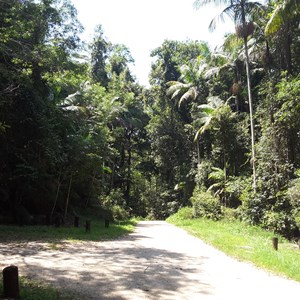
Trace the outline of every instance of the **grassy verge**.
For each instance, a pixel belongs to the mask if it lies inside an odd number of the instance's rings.
[[[64,300],[76,300],[83,299],[78,296],[72,293],[62,292],[50,286],[37,281],[30,280],[25,277],[19,277],[20,289],[20,299],[25,300],[59,300],[57,299]],[[0,300],[3,294],[3,290],[2,275],[0,275]]]
[[[96,214],[91,214],[89,211],[80,215],[80,225],[78,229],[71,226],[63,226],[58,228],[51,226],[8,226],[0,225],[0,242],[15,243],[21,244],[28,241],[34,241],[47,242],[54,249],[59,249],[60,243],[67,240],[75,243],[81,241],[98,241],[118,238],[133,231],[137,220],[134,219],[115,223],[111,222],[106,229],[104,220],[99,218]],[[84,299],[78,295],[74,295],[71,293],[63,292],[48,285],[43,283],[31,280],[25,277],[20,277],[20,299],[25,300],[55,300],[60,299],[65,300],[69,300]],[[90,232],[85,232],[85,224],[86,220],[91,220],[91,228]],[[3,293],[2,272],[0,274],[0,300]]]
[[[289,242],[280,236],[279,241],[278,251],[275,251],[272,246],[272,238],[275,235],[260,228],[252,226],[236,221],[219,221],[217,222],[205,219],[182,219],[176,215],[172,215],[167,221],[184,229],[195,236],[200,238],[209,244],[226,253],[231,256],[241,260],[251,262],[257,266],[272,272],[300,282],[300,252],[297,245]]]
[[[104,220],[100,219],[95,216],[81,216],[79,223],[79,227],[77,228],[70,226],[63,226],[59,227],[49,226],[8,226],[0,225],[0,241],[12,242],[15,241],[19,242],[24,240],[29,241],[45,241],[47,242],[64,240],[83,241],[98,241],[116,238],[129,233],[132,232],[136,223],[136,220],[132,219],[128,221],[114,222],[116,223],[111,222],[108,229],[104,225]],[[90,232],[86,232],[85,225],[86,220],[90,220],[91,224],[91,228]]]
[[[110,224],[109,228],[105,228],[103,220],[91,221],[91,231],[86,233],[84,225],[80,226],[79,228],[69,227],[62,227],[56,228],[52,226],[25,226],[21,227],[17,226],[0,226],[0,241],[17,241],[19,242],[24,240],[35,241],[33,240],[44,241],[62,240],[87,241],[99,241],[109,239],[113,239],[118,237],[129,233],[133,231],[135,223],[134,221],[125,221],[117,223]]]

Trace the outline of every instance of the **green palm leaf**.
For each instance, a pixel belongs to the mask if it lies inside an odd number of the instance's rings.
[[[299,1],[295,0],[285,0],[283,3],[278,5],[273,12],[272,15],[265,28],[265,33],[266,37],[269,37],[278,32],[280,28],[281,28],[285,21],[287,19],[294,15],[299,13],[300,11],[300,5]]]

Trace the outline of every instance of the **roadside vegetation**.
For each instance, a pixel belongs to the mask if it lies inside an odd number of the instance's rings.
[[[14,225],[0,225],[0,242],[12,242],[35,241],[52,243],[53,247],[55,247],[55,243],[66,240],[75,242],[84,241],[97,241],[113,239],[132,232],[137,221],[136,219],[131,219],[119,221],[117,220],[105,220],[97,209],[82,210],[80,213],[76,213],[78,224],[75,228],[74,223],[75,217],[69,217],[68,222],[59,226],[33,225],[20,226]],[[88,222],[90,227],[87,231],[86,222]]]
[[[275,232],[291,241],[300,238],[300,60],[299,1],[291,0],[254,2],[245,0],[222,1],[228,7],[212,20],[210,29],[214,30],[227,14],[236,25],[236,32],[227,35],[218,49],[212,50],[207,42],[166,40],[151,52],[152,61],[148,87],[141,86],[130,71],[134,59],[126,45],[112,43],[106,36],[101,23],[97,26],[89,44],[79,38],[83,29],[77,18],[77,11],[69,0],[1,0],[0,5],[0,144],[0,224],[9,225],[1,228],[1,233],[21,239],[31,235],[32,239],[91,239],[112,238],[129,231],[132,225],[121,221],[137,216],[153,219],[165,219],[184,207],[193,206],[193,218],[205,217],[220,221],[228,213],[234,219]],[[77,210],[96,208],[103,210],[102,215],[91,221],[91,232],[86,234],[84,228],[86,217],[80,218],[80,228],[71,228]],[[200,10],[208,1],[195,0],[194,7]],[[115,222],[108,231],[103,225],[105,218]],[[221,1],[209,1],[218,5]]]
[[[134,228],[135,221],[123,221],[109,224],[109,228],[105,228],[105,220],[95,220],[91,219],[91,228],[90,232],[86,232],[85,224],[81,224],[79,228],[68,226],[69,227],[63,226],[58,228],[45,226],[26,226],[0,225],[0,241],[12,242],[16,241],[20,242],[25,241],[49,241],[49,242],[66,240],[75,242],[82,241],[97,241],[113,239],[132,232]]]
[[[114,239],[132,232],[137,221],[136,219],[125,220],[121,221],[109,221],[109,227],[105,227],[105,220],[97,213],[97,209],[92,210],[88,209],[76,214],[79,218],[79,227],[74,227],[73,218],[70,222],[59,227],[51,226],[31,225],[33,226],[0,225],[0,243],[10,243],[12,247],[26,247],[26,242],[41,242],[46,243],[46,247],[53,250],[60,250],[64,242],[78,243],[82,241],[100,241]],[[84,295],[81,296],[70,291],[65,291],[55,288],[48,284],[31,279],[25,276],[20,276],[19,280],[20,284],[20,299],[27,300],[79,300],[84,298]],[[0,278],[0,300],[3,293],[3,280],[1,271]],[[86,232],[86,221],[90,221],[90,230]]]
[[[132,231],[135,221],[125,221],[133,217],[165,219],[179,211],[170,221],[179,223],[223,250],[242,259],[248,259],[261,266],[297,279],[299,252],[295,251],[291,242],[300,238],[300,60],[299,1],[291,0],[254,2],[245,0],[221,1],[229,6],[210,23],[212,31],[227,12],[235,23],[237,32],[225,35],[223,45],[213,51],[205,41],[187,41],[166,40],[151,52],[152,62],[148,88],[141,86],[131,72],[131,66],[134,60],[126,45],[112,43],[106,36],[101,23],[96,27],[93,38],[88,45],[78,37],[83,29],[77,18],[77,12],[70,0],[1,0],[0,5],[0,223],[0,239],[8,241],[40,240],[49,241],[55,247],[57,240],[98,240],[114,238]],[[268,250],[270,236],[260,228],[282,236],[278,252]],[[200,9],[209,2],[221,3],[217,1],[194,0],[195,9]],[[75,216],[80,217],[79,228],[72,228]],[[90,215],[95,207],[103,212],[95,217]],[[85,232],[85,223],[90,220],[91,232]],[[192,215],[184,220],[180,217],[184,211]],[[110,220],[109,229],[104,226],[105,220]],[[89,208],[89,213],[79,213]]]
[[[236,32],[225,36],[223,45],[213,51],[205,41],[187,41],[166,40],[150,54],[153,61],[149,75],[149,87],[140,86],[130,71],[134,59],[126,45],[111,43],[100,23],[96,28],[92,39],[88,44],[79,37],[83,29],[77,18],[77,11],[69,0],[1,0],[0,8],[0,145],[1,166],[0,171],[0,224],[13,225],[54,225],[59,218],[62,224],[69,224],[74,215],[73,211],[97,207],[102,209],[110,220],[122,221],[135,216],[163,220],[185,206],[193,205],[200,208],[196,213],[200,216],[203,205],[220,211],[214,216],[219,218],[221,213],[219,205],[237,210],[242,220],[278,233],[290,239],[299,237],[300,233],[300,120],[299,97],[300,93],[299,22],[300,9],[298,1],[292,0],[255,2],[244,0],[223,1],[228,7],[211,22],[210,29],[216,28],[227,12],[236,25]],[[66,234],[71,238],[85,238],[82,228],[71,233],[58,228],[56,235],[62,237]],[[33,235],[51,235],[44,227],[31,229]],[[194,8],[201,9],[208,1],[194,0]],[[92,221],[92,228],[98,228],[98,221]]]
[[[263,229],[235,219],[225,217],[217,221],[206,217],[197,218],[193,217],[193,208],[187,207],[180,210],[175,214],[168,218],[167,221],[182,228],[191,234],[231,256],[240,260],[250,262],[258,267],[282,276],[298,281],[300,281],[300,251],[296,241],[289,241],[283,237]],[[279,238],[278,251],[274,250],[271,239],[275,236]]]

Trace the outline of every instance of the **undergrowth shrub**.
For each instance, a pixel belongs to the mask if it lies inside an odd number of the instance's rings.
[[[120,221],[129,219],[129,212],[126,208],[126,203],[123,197],[123,192],[119,189],[115,189],[110,192],[110,194],[105,197],[100,202],[101,207],[108,212],[109,212],[109,219],[111,216],[114,221]]]
[[[114,221],[121,221],[128,220],[129,218],[129,214],[127,210],[119,205],[114,205],[109,209],[111,209],[112,215]]]
[[[292,237],[294,232],[297,227],[295,220],[294,220],[293,216],[283,211],[278,212],[274,211],[267,211],[264,216],[262,220],[262,226],[268,230],[282,235],[288,238]]]
[[[193,217],[193,207],[184,207],[182,208],[181,208],[177,211],[176,215],[179,220],[185,220],[192,219]]]
[[[241,220],[240,213],[240,212],[239,208],[232,208],[226,207],[222,207],[222,211],[224,219],[229,220],[227,221]]]
[[[191,199],[191,201],[193,205],[193,217],[196,218],[203,217],[214,220],[220,220],[222,217],[222,211],[221,206],[219,202],[210,192],[198,190],[195,190],[193,195]]]
[[[295,211],[293,215],[296,225],[298,229],[299,232],[300,226],[300,211]]]
[[[242,176],[236,177],[232,176],[227,180],[225,188],[226,200],[227,206],[234,208],[235,208],[239,207],[242,203],[242,202],[241,198],[243,194],[251,185],[251,178],[248,178],[244,176]]]

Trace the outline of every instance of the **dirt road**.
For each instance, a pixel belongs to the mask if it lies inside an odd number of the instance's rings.
[[[242,263],[232,259],[196,238],[189,235],[183,230],[164,222],[157,221],[151,222],[145,221],[138,224],[134,233],[114,241],[98,242],[64,243],[57,249],[53,250],[47,244],[32,242],[21,245],[0,244],[0,268],[12,264],[19,266],[19,272],[29,277],[48,282],[60,288],[76,291],[79,299],[124,299],[131,300],[150,299],[161,300],[228,299],[264,299],[281,300],[288,296],[295,299],[300,296],[300,283],[271,275],[246,263]]]

